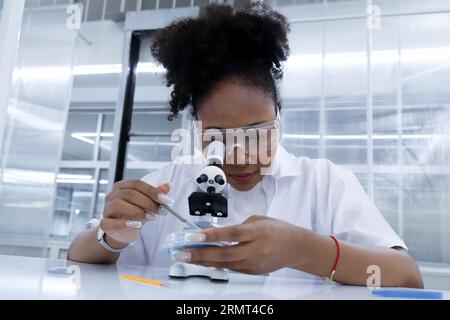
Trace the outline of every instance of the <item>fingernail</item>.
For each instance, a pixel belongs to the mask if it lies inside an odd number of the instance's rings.
[[[159,193],[157,197],[159,201],[160,201],[165,204],[170,206],[174,204],[174,200],[170,198],[170,197],[163,193]]]
[[[206,239],[206,235],[202,233],[186,233],[184,237],[185,241],[194,242],[204,242]]]
[[[173,260],[179,262],[188,262],[190,261],[192,256],[190,252],[182,251],[173,251],[171,255]]]
[[[135,229],[140,229],[142,226],[142,222],[138,221],[133,221],[131,220],[126,222],[127,227]]]
[[[146,214],[145,216],[147,220],[152,220],[150,221],[156,220],[156,216],[150,213],[146,213]]]

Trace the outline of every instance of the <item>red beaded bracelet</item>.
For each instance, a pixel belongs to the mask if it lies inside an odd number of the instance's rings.
[[[334,236],[330,236],[334,241],[336,245],[337,250],[337,254],[332,270],[330,276],[326,278],[329,282],[333,282],[333,277],[336,271],[337,266],[339,261],[340,255],[340,246],[338,241]]]

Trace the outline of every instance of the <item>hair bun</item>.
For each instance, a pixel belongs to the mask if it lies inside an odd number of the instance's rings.
[[[167,86],[174,86],[170,103],[172,114],[174,117],[191,102],[193,93],[206,83],[220,79],[226,71],[236,65],[261,68],[271,73],[277,79],[282,78],[281,63],[287,59],[289,52],[287,34],[289,30],[289,26],[285,17],[264,4],[258,3],[253,3],[249,7],[235,11],[231,6],[217,5],[211,5],[203,9],[198,18],[189,18],[177,21],[155,33],[154,40],[151,48],[153,56],[166,68]]]

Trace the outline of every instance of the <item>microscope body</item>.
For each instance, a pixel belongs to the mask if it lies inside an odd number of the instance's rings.
[[[223,163],[225,147],[222,142],[214,141],[208,146],[207,157],[207,166],[200,171],[196,179],[197,189],[188,198],[190,216],[199,216],[199,220],[195,224],[202,229],[220,227],[219,219],[228,217],[228,185],[226,179],[226,175],[220,167]],[[177,262],[170,267],[170,277],[175,278],[186,278],[196,276],[208,277],[212,280],[217,281],[228,281],[228,275],[227,271],[221,268],[207,267]],[[192,243],[186,244],[186,247],[221,246],[226,246],[230,243],[218,242],[216,243]],[[189,228],[182,231],[189,232]]]
[[[209,165],[200,172],[200,174],[196,180],[197,184],[197,191],[193,192],[188,198],[189,206],[189,212],[191,216],[221,218],[226,218],[228,215],[228,200],[227,202],[228,191],[225,174],[217,165]]]

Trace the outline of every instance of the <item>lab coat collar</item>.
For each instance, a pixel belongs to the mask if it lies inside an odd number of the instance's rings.
[[[298,162],[295,161],[295,157],[284,149],[284,146],[278,145],[277,149],[276,154],[272,162],[272,165],[267,174],[268,175],[272,176],[277,180],[284,177],[301,175],[302,173],[298,166]]]

